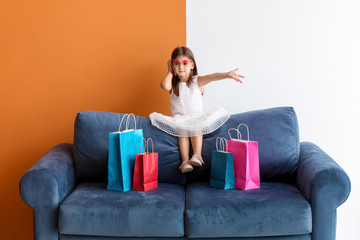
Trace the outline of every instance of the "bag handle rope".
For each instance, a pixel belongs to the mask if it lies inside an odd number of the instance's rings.
[[[237,136],[238,138],[236,139],[241,140],[242,140],[242,136],[239,130],[235,128],[230,128],[228,131],[228,132],[230,139],[234,139],[231,137],[231,135],[230,131],[233,130],[237,132]]]
[[[227,152],[228,146],[225,138],[217,137],[216,140],[216,148],[219,153],[219,151],[221,152]],[[220,150],[219,150],[218,145],[218,141],[220,144]],[[225,148],[226,146],[226,150]]]
[[[140,145],[140,154],[147,154],[149,153],[148,149],[149,151],[149,142],[151,139],[152,147],[152,153],[154,153],[154,144],[152,138],[148,138],[147,140],[144,138],[142,138]],[[142,150],[143,142],[144,140],[144,152],[142,152]],[[145,144],[146,142],[146,146]]]
[[[134,114],[132,113],[131,112],[128,116],[127,120],[126,121],[126,130],[129,130],[130,116],[133,116],[135,128],[134,130],[136,130],[136,119]]]
[[[121,128],[123,121],[126,116],[128,116],[128,114],[124,114],[121,120],[118,130],[118,132],[121,132],[120,129],[121,131]]]
[[[145,144],[146,139],[144,138],[143,137],[140,144],[140,154],[146,153],[145,149],[146,151],[146,146],[144,143],[144,152],[141,151],[142,150],[143,142],[143,140]]]
[[[248,141],[250,141],[249,136],[249,129],[247,125],[243,123],[239,124],[239,125],[237,129],[240,133],[240,128],[241,126],[245,126],[247,130],[247,137]]]
[[[149,154],[149,140],[151,140],[152,146],[152,153],[154,153],[154,144],[152,138],[148,138],[147,141],[147,149]]]

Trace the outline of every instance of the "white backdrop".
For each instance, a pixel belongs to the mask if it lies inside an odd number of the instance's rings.
[[[187,46],[193,50],[198,66],[199,76],[215,72],[224,72],[239,67],[239,73],[247,76],[242,85],[232,80],[214,82],[206,86],[204,97],[205,110],[220,106],[233,113],[279,106],[293,106],[298,116],[301,141],[311,141],[317,144],[339,163],[349,175],[352,182],[352,191],[348,200],[338,210],[337,240],[352,240],[359,239],[360,233],[360,166],[359,140],[360,132],[360,55],[360,2],[355,0],[233,0],[186,0],[187,30]]]

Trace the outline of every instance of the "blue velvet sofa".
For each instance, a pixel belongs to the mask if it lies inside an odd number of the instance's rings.
[[[299,142],[299,135],[297,119],[294,109],[290,107],[279,107],[230,115],[230,119],[219,129],[212,133],[204,136],[203,149],[204,166],[186,174],[179,173],[180,157],[176,137],[170,136],[152,126],[148,118],[136,116],[137,126],[143,130],[144,136],[153,138],[156,151],[159,155],[159,188],[146,192],[131,191],[119,192],[106,190],[107,180],[108,134],[117,130],[122,114],[118,113],[88,111],[78,113],[75,120],[73,144],[66,143],[60,144],[51,149],[24,174],[20,183],[20,194],[25,203],[33,208],[34,220],[34,240],[76,240],[153,239],[194,238],[198,239],[287,240],[334,240],[336,236],[336,208],[346,200],[350,192],[350,181],[347,175],[339,165],[315,144],[308,142]],[[237,127],[239,123],[245,123],[249,126],[251,139],[258,141],[261,182],[261,188],[249,191],[216,189],[209,186],[211,163],[211,153],[215,148],[216,136],[228,138],[227,130],[232,127]]]

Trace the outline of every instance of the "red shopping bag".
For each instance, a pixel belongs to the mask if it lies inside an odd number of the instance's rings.
[[[141,153],[142,141],[146,139],[142,138],[140,149],[140,154],[136,154],[133,182],[133,186],[132,190],[141,191],[147,191],[158,187],[158,153],[153,153],[155,152],[150,153],[146,151],[143,153]],[[153,142],[150,137],[146,142],[146,147],[148,151],[148,145],[150,139],[152,143],[152,149],[154,152],[154,147]]]
[[[258,149],[258,143],[255,141],[249,141],[249,130],[246,124],[240,124],[237,129],[233,128],[228,130],[229,134],[231,140],[227,140],[228,147],[228,151],[233,153],[234,168],[235,180],[235,188],[243,190],[247,190],[260,188],[259,158]],[[241,126],[245,126],[247,129],[248,140],[242,140],[241,134],[239,130]],[[234,130],[237,131],[238,139],[232,139],[230,134],[230,130]]]

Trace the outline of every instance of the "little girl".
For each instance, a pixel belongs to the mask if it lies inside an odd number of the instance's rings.
[[[170,93],[170,99],[172,116],[167,116],[155,112],[150,114],[150,119],[153,125],[173,136],[177,136],[182,163],[178,169],[183,173],[192,171],[194,167],[201,167],[204,163],[201,155],[203,135],[213,132],[224,124],[231,115],[221,108],[207,113],[203,113],[203,103],[202,101],[203,87],[210,82],[230,78],[242,83],[240,79],[245,77],[237,74],[238,68],[226,73],[216,73],[204,76],[197,76],[197,68],[193,53],[189,48],[183,46],[175,49],[172,53],[171,58],[168,62],[168,72],[161,82],[161,88]],[[193,149],[193,156],[189,160],[190,145],[190,141]]]

